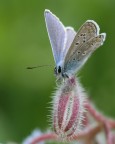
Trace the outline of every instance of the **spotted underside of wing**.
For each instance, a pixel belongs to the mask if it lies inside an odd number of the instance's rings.
[[[78,31],[68,51],[64,60],[64,63],[63,68],[65,73],[75,73],[83,64],[87,59],[91,53],[101,45],[102,45],[102,44],[105,39],[105,34],[100,34],[99,36],[99,30],[100,30],[98,25],[95,21],[91,20],[89,20],[85,22]]]
[[[99,27],[96,22],[94,22],[93,20],[89,20],[85,22],[78,31],[76,35],[70,48],[69,49],[65,58],[65,64],[67,60],[68,62],[68,58],[69,60],[75,52],[76,54],[76,50],[83,46],[87,41],[96,36],[99,34]]]
[[[64,68],[64,72],[68,74],[71,73],[69,74],[74,74],[85,62],[88,58],[96,49],[102,45],[105,39],[105,35],[106,37],[105,33],[101,33],[103,34],[99,34],[98,36],[93,37],[87,41],[80,47],[78,47],[76,51],[72,54],[70,58],[65,61]],[[75,46],[75,41],[74,44]]]

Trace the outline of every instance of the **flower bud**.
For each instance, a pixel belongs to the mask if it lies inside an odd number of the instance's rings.
[[[55,132],[61,140],[69,140],[74,136],[78,134],[82,127],[83,117],[85,111],[84,108],[84,95],[83,91],[75,77],[73,77],[68,79],[60,86],[55,94],[55,96],[53,102],[53,117],[52,115],[53,123],[53,127]]]

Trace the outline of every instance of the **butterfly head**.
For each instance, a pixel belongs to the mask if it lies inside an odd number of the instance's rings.
[[[57,76],[61,74],[62,73],[62,69],[61,66],[56,66],[54,69],[54,74]]]
[[[54,69],[54,74],[59,78],[68,78],[70,77],[66,74],[61,66],[56,66]]]

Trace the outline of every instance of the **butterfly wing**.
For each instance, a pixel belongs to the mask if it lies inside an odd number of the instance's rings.
[[[66,30],[64,26],[61,22],[53,13],[48,10],[45,10],[44,14],[45,16],[45,20],[48,33],[48,34],[50,41],[52,49],[55,62],[57,64],[61,61],[62,57],[62,52],[65,47],[66,39]]]
[[[64,61],[64,68],[63,68],[65,73],[70,74],[72,74],[76,72],[85,62],[94,50],[95,50],[100,46],[102,45],[105,39],[106,35],[105,33],[99,34],[99,27],[96,23],[96,22],[89,20],[91,21],[86,21],[86,22],[80,29],[77,33],[73,41],[69,50],[68,51]]]
[[[67,53],[74,39],[76,34],[75,30],[71,27],[66,27],[66,37],[67,37],[65,46],[63,50],[64,56],[64,58]]]

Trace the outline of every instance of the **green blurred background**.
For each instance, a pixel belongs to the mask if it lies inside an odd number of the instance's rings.
[[[25,68],[28,66],[33,66],[47,64],[51,64],[55,65],[48,37],[44,20],[44,9],[49,9],[61,19],[65,26],[73,26],[77,30],[86,20],[91,19],[95,20],[100,26],[102,32],[107,32],[107,38],[105,44],[93,54],[79,74],[81,82],[90,96],[93,101],[100,110],[107,115],[115,118],[115,0],[70,0],[9,0],[0,0],[0,142],[13,141],[21,142],[33,129],[38,128],[44,130],[48,128],[48,124],[47,117],[50,113],[48,107],[50,107],[51,95],[55,87],[55,78],[53,72],[53,67],[49,68],[45,67],[40,69],[28,70]]]

